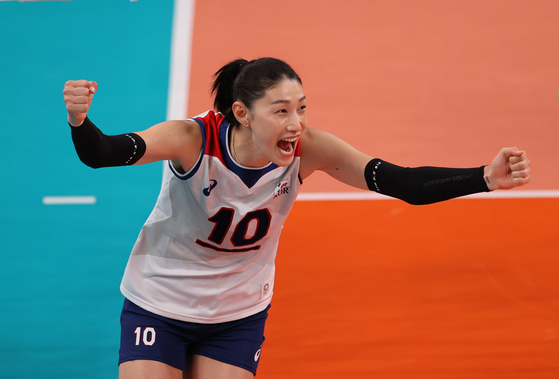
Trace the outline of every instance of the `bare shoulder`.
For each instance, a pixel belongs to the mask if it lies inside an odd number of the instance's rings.
[[[150,132],[158,134],[171,135],[175,137],[181,138],[185,138],[194,137],[198,135],[201,136],[201,131],[199,125],[193,120],[175,120],[165,121],[157,124],[141,133]]]
[[[178,166],[185,168],[191,167],[195,162],[199,155],[202,145],[203,138],[200,127],[194,120],[172,120],[156,124],[148,129],[137,133],[143,138],[146,144],[146,154],[139,163],[147,163],[162,160],[172,160]]]
[[[324,144],[325,132],[314,128],[307,127],[301,136],[300,144],[301,154],[301,163],[300,174],[303,179],[307,177],[319,168],[321,160],[320,157],[320,151],[319,146]]]
[[[336,136],[322,130],[307,127],[301,137],[301,158],[309,163],[314,162],[318,164],[326,156],[328,148],[332,148],[332,144],[335,144]],[[315,169],[319,169],[317,166]]]
[[[332,153],[336,153],[341,149],[353,148],[350,145],[338,137],[331,133],[318,129],[307,127],[301,137],[301,144],[302,154],[309,155],[317,155],[322,158],[333,157]]]
[[[180,173],[184,173],[190,170],[190,169],[196,162],[202,149],[203,137],[201,129],[197,122],[190,120],[176,120],[174,121],[168,121],[169,125],[168,126],[173,136],[175,153],[176,158],[171,159],[174,166]]]
[[[308,176],[313,172],[317,170],[326,171],[330,166],[335,165],[343,156],[349,152],[357,153],[357,151],[347,143],[331,133],[322,130],[307,127],[301,137],[301,166],[302,175]]]
[[[193,120],[175,120],[173,121],[168,121],[169,125],[169,129],[173,132],[174,137],[177,139],[176,142],[179,146],[177,147],[181,150],[185,148],[193,148],[199,150],[203,141],[203,137],[201,129],[197,122]]]
[[[309,127],[306,127],[300,139],[306,143],[310,142],[311,143],[314,141],[320,140],[320,138],[323,138],[330,134],[322,130]]]
[[[189,136],[192,137],[198,137],[202,138],[202,134],[200,126],[197,122],[191,119],[187,120],[170,121],[168,122],[176,123],[179,128],[183,129],[184,133]]]
[[[301,138],[301,163],[300,174],[302,179],[304,179],[317,170],[324,172],[336,179],[352,186],[359,188],[366,188],[363,178],[363,171],[366,164],[373,157],[356,149],[348,143],[336,136],[328,132],[317,129],[306,128]]]

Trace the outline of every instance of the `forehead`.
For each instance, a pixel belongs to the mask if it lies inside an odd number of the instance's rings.
[[[296,80],[283,79],[283,80],[268,89],[265,94],[261,101],[266,104],[271,104],[279,102],[299,102],[305,98],[304,91],[302,85]]]

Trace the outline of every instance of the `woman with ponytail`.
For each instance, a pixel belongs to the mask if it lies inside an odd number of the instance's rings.
[[[167,161],[160,195],[133,248],[121,284],[121,291],[125,298],[121,319],[120,378],[252,378],[256,373],[264,343],[264,327],[273,292],[275,268],[274,263],[281,229],[305,178],[319,170],[348,185],[381,193],[415,204],[427,204],[478,192],[517,187],[530,182],[530,167],[525,152],[515,148],[503,148],[489,166],[470,168],[400,167],[363,153],[331,134],[307,127],[306,98],[300,78],[287,63],[271,57],[252,60],[236,59],[216,71],[212,89],[215,109],[189,119],[163,122],[143,131],[113,136],[104,134],[86,117],[98,83],[84,80],[66,82],[64,95],[72,137],[78,156],[84,163],[94,168],[148,163],[162,160]]]

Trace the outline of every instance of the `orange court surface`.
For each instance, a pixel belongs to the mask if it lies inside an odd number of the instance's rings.
[[[418,207],[395,201],[298,202],[286,224],[277,261],[277,278],[259,376],[269,378],[557,378],[559,374],[559,301],[558,275],[559,267],[557,221],[559,199],[522,199],[472,200],[468,199]]]
[[[528,197],[459,199],[428,206],[412,206],[399,201],[297,201],[284,229],[277,260],[277,280],[258,377],[272,378],[559,378],[559,198],[555,197]],[[206,0],[196,2],[187,115],[194,116],[212,107],[209,90],[212,74],[228,60],[272,56],[288,61],[301,76],[308,100],[309,126],[330,131],[364,152],[402,166],[428,165],[466,167],[489,164],[501,147],[516,146],[527,151],[532,163],[532,183],[518,191],[558,191],[557,159],[559,107],[557,92],[559,84],[559,2],[550,0],[394,1],[314,1],[284,0],[280,2]],[[319,173],[304,181],[302,193],[346,193],[354,190]]]

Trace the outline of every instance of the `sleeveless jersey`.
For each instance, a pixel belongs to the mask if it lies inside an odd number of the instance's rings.
[[[137,305],[153,313],[170,318],[189,322],[210,323],[226,322],[247,317],[265,309],[271,301],[274,286],[275,260],[280,234],[285,220],[292,207],[302,183],[299,176],[300,150],[298,144],[293,162],[287,167],[280,167],[272,163],[262,168],[251,168],[238,165],[232,158],[229,149],[229,124],[220,113],[209,111],[192,119],[200,125],[203,137],[203,148],[195,165],[185,174],[178,173],[169,161],[165,166],[162,187],[154,209],[142,228],[129,258],[121,285],[123,295]]]

